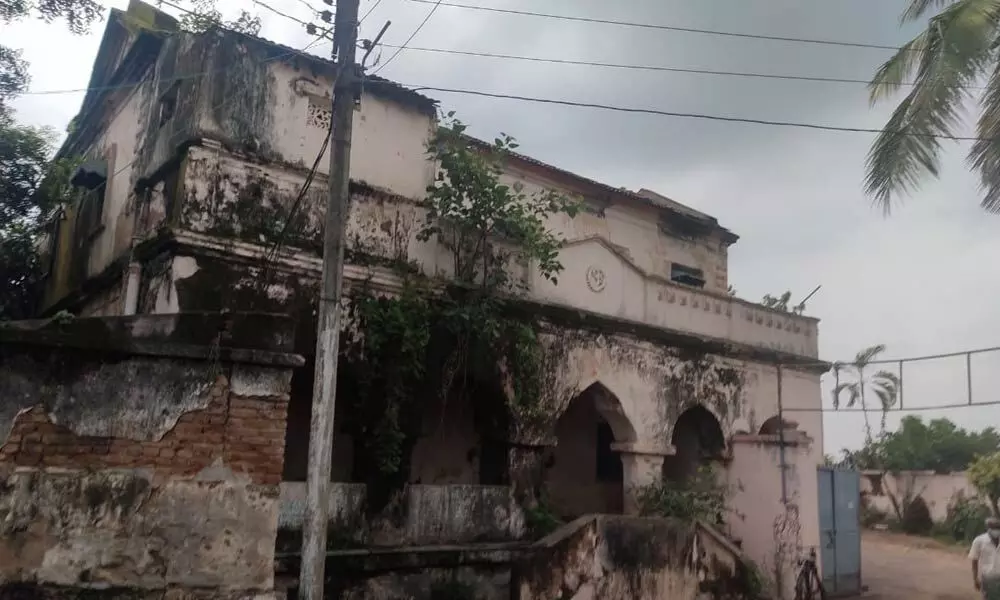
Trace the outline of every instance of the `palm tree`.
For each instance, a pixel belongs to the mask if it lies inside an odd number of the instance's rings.
[[[867,410],[867,400],[873,394],[879,401],[881,413],[881,428],[884,432],[887,411],[896,404],[900,381],[897,375],[889,371],[881,370],[871,373],[872,363],[887,348],[883,345],[875,345],[859,352],[851,363],[834,363],[835,385],[833,392],[833,404],[835,409],[839,408],[842,394],[847,396],[846,408],[852,408],[859,403],[863,410],[867,441],[871,441],[872,437]],[[847,375],[848,381],[841,382],[841,372]]]
[[[1000,28],[1000,0],[913,0],[900,18],[903,23],[919,20],[932,10],[941,8],[939,13],[931,17],[925,30],[901,48],[879,68],[869,86],[870,100],[874,104],[892,95],[904,84],[913,84],[871,147],[866,164],[866,191],[887,214],[895,194],[912,192],[926,174],[938,175],[942,139],[954,137],[962,119],[963,103],[972,98],[977,82],[985,81],[985,87],[979,95],[980,108],[975,139],[968,156],[969,165],[979,173],[983,194],[981,206],[991,212],[1000,213]]]

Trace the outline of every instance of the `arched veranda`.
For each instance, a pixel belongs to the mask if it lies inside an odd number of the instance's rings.
[[[547,454],[545,468],[545,490],[549,505],[560,517],[569,518],[592,513],[620,514],[624,511],[625,481],[622,459],[613,445],[635,442],[637,437],[635,428],[626,415],[618,398],[600,382],[595,382],[571,400],[556,422],[555,431],[556,445]]]

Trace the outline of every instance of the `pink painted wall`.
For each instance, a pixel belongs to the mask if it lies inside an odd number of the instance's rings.
[[[736,510],[728,516],[728,533],[742,544],[743,550],[773,583],[780,577],[785,598],[794,597],[793,589],[797,560],[812,548],[818,548],[819,538],[817,485],[817,467],[821,459],[821,447],[815,442],[809,443],[803,439],[797,444],[786,443],[785,450],[787,507],[782,503],[781,492],[780,446],[774,436],[738,435],[732,439],[733,458],[727,469],[728,481],[736,490],[730,504]]]

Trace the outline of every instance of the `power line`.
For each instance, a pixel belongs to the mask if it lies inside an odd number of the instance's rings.
[[[644,71],[685,73],[735,77],[809,81],[835,83],[868,84],[868,80],[860,79],[758,73],[754,72],[726,71],[650,65],[627,64],[552,58],[436,48],[395,45],[382,43],[381,46],[395,49],[434,53],[545,63],[622,69]],[[87,88],[29,91],[21,95],[40,95],[84,92],[93,90],[116,89],[132,87],[138,84],[121,84],[116,86],[102,86]],[[211,71],[181,76],[172,79],[181,79],[200,76]],[[982,89],[982,86],[969,86],[968,89]],[[903,82],[899,85],[913,85],[913,82]]]
[[[844,83],[870,85],[870,80],[864,79],[790,75],[735,71],[725,71],[652,65],[630,64],[540,57],[462,50],[410,46],[406,47],[388,44],[381,44],[386,47],[423,52],[532,62],[567,65],[598,67],[645,71],[668,72],[753,78],[757,78],[835,83]],[[962,86],[966,89],[985,89],[985,86]],[[909,86],[916,85],[912,82],[901,82],[897,85]]]
[[[305,0],[297,0],[299,3],[306,7],[312,12],[318,15],[322,12],[318,10]]]
[[[372,4],[367,10],[363,16],[359,20],[359,27],[380,4],[382,0],[375,0]]]
[[[823,45],[890,50],[900,50],[900,47],[888,45],[795,37],[776,36],[704,29],[657,24],[622,21],[616,20],[574,16],[481,6],[450,2],[438,2],[440,6],[498,13],[537,17],[579,22],[603,24],[648,29],[673,31],[731,37]],[[431,4],[436,0],[409,0],[413,2]]]
[[[844,408],[822,407],[818,408],[812,407],[783,407],[783,412],[808,412],[812,413],[819,412],[824,413],[881,412],[891,413],[906,412],[913,412],[933,410],[947,410],[961,408],[970,408],[1000,405],[1000,401],[985,401],[987,402],[969,403],[956,403],[940,405],[925,406],[891,407],[884,410],[881,408]]]
[[[694,113],[678,112],[646,108],[626,107],[596,103],[535,97],[464,89],[429,86],[420,86],[412,84],[400,84],[416,92],[424,90],[537,103],[589,108],[619,112],[716,121],[819,130],[826,131],[881,134],[886,133],[895,133],[903,135],[960,141],[993,141],[985,138],[974,137],[896,132],[875,128],[850,127],[798,122],[761,119]]]
[[[310,24],[310,23],[288,14],[281,11],[259,0],[252,0],[254,4],[258,5],[273,13],[285,18],[306,26]]]
[[[387,61],[373,71],[372,75],[375,75],[385,68],[390,63],[403,51],[430,19],[442,3],[442,0],[430,0],[434,2],[434,5],[419,25],[401,46],[397,48]]]

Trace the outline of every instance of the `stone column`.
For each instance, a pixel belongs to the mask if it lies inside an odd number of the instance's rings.
[[[545,478],[545,459],[548,450],[556,445],[555,437],[544,437],[535,439],[514,439],[509,442],[508,463],[510,483],[519,502],[525,506],[532,506],[541,496]]]
[[[664,457],[675,453],[675,449],[672,445],[652,444],[645,444],[637,442],[613,443],[611,449],[619,453],[623,464],[624,515],[639,515],[638,495],[642,487],[659,481],[662,477],[662,472]]]

